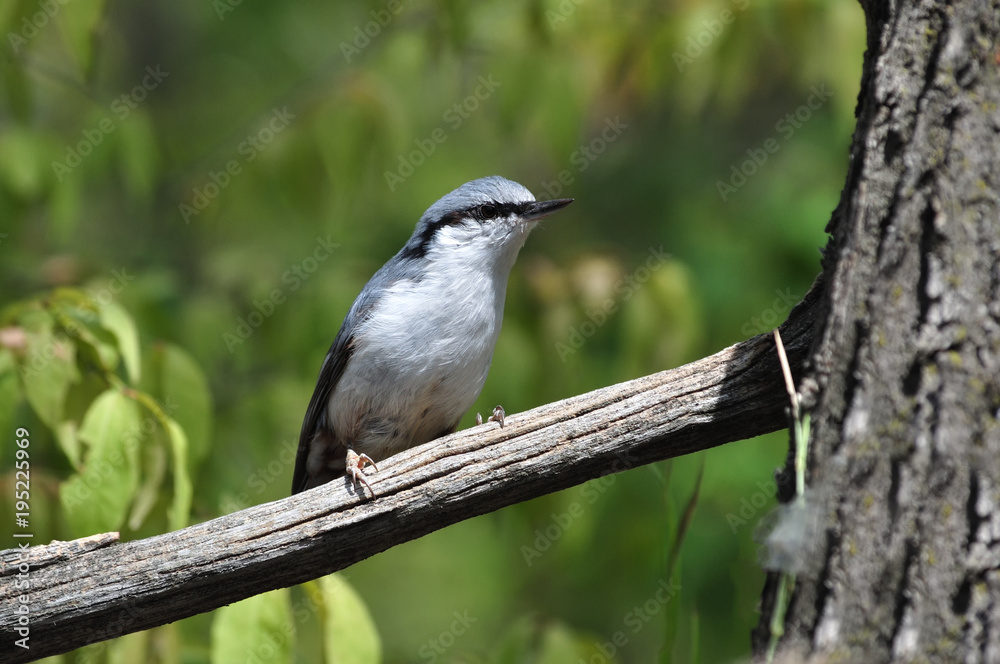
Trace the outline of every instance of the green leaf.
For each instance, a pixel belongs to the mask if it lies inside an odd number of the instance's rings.
[[[77,177],[66,177],[57,186],[53,187],[47,201],[49,222],[47,229],[53,243],[62,246],[70,241],[79,223],[84,195],[83,178]]]
[[[8,360],[12,363],[9,351],[0,348],[0,432],[10,432],[14,430],[15,411],[21,401],[20,391],[16,373],[11,370],[12,366],[7,364]],[[0,462],[10,450],[10,446],[0,446]]]
[[[536,640],[536,629],[531,617],[523,616],[515,621],[508,629],[506,634],[498,646],[494,655],[493,664],[519,664],[520,662],[531,661],[533,657],[533,644]]]
[[[151,631],[142,631],[124,635],[109,642],[107,664],[131,664],[135,662],[147,661]]]
[[[112,333],[107,330],[96,327],[92,329],[81,326],[75,329],[77,352],[78,356],[81,360],[81,364],[85,366],[87,361],[93,362],[111,372],[115,371],[119,363],[120,355],[118,349],[118,340]]]
[[[680,554],[699,499],[704,472],[705,462],[705,457],[701,456],[698,474],[695,481],[695,485],[685,505],[684,511],[673,533],[673,541],[667,557],[666,566],[666,573],[668,577],[673,577],[676,573],[680,558]]]
[[[101,321],[102,306],[88,294],[77,289],[59,288],[50,299],[50,310],[58,323],[74,341],[77,347],[77,356],[82,360],[81,365],[89,360],[110,371],[114,371],[119,364],[121,342],[112,329]],[[111,313],[111,318],[114,325],[120,317]],[[120,327],[127,328],[128,323],[123,323]],[[129,316],[121,311],[126,318]]]
[[[6,348],[0,346],[0,376],[5,375],[10,375],[16,379],[16,361],[12,352]]]
[[[583,653],[581,647],[582,639],[561,624],[554,624],[545,629],[539,655],[536,661],[540,664],[558,664],[581,661]],[[599,661],[608,661],[603,658]]]
[[[147,114],[139,109],[130,114],[120,125],[119,137],[121,153],[121,170],[123,180],[130,194],[136,199],[147,199],[152,191],[156,180],[158,155],[155,129]]]
[[[153,391],[160,399],[169,415],[179,422],[187,435],[190,449],[189,468],[193,470],[208,453],[211,434],[213,404],[207,381],[196,362],[184,351],[172,344],[161,344],[153,350],[152,365],[156,374],[157,383]]]
[[[100,317],[102,326],[113,334],[118,343],[118,348],[124,363],[130,381],[134,384],[138,383],[140,376],[140,348],[137,328],[133,320],[123,307],[111,300],[102,307]]]
[[[171,530],[177,530],[185,527],[188,523],[192,499],[192,485],[187,466],[188,448],[188,439],[183,429],[173,418],[168,418],[168,436],[172,453],[173,464],[174,492],[172,504],[168,511],[169,526]]]
[[[14,26],[11,23],[19,8],[17,2],[0,3],[0,32],[6,33]],[[10,44],[10,38],[8,35],[8,44]]]
[[[223,607],[215,612],[211,630],[211,664],[245,664],[249,662],[272,663],[291,663],[291,649],[294,631],[288,588],[266,593]]]
[[[693,610],[690,615],[690,636],[691,652],[689,660],[692,664],[700,664],[700,616],[698,610]]]
[[[109,387],[103,376],[94,370],[82,374],[79,381],[71,385],[66,395],[63,418],[54,431],[58,445],[72,465],[72,470],[79,472],[83,467],[85,447],[78,437],[78,430],[87,412],[98,397],[106,391]],[[88,351],[89,345],[77,344],[78,364],[82,364],[81,360]]]
[[[14,194],[25,199],[34,199],[41,192],[46,176],[44,159],[45,151],[43,138],[35,133],[18,128],[17,124],[13,124],[0,134],[0,181]]]
[[[82,450],[77,433],[77,423],[72,420],[64,420],[57,425],[54,431],[59,446],[66,455],[74,469],[79,470],[82,465]]]
[[[27,399],[39,417],[50,429],[54,430],[63,417],[65,398],[69,385],[79,379],[75,364],[75,347],[69,340],[53,334],[49,328],[35,333],[29,333],[29,350],[20,367],[20,373]]]
[[[705,458],[702,454],[698,472],[693,489],[686,502],[683,511],[679,517],[676,515],[668,486],[664,486],[664,496],[668,513],[667,535],[671,540],[665,562],[665,581],[672,584],[679,581],[681,574],[680,566],[682,549],[700,497],[705,465]],[[679,638],[681,622],[681,603],[678,596],[672,595],[663,612],[664,638],[661,650],[661,662],[673,662],[680,645]],[[673,459],[664,464],[670,473],[673,467]]]
[[[381,642],[373,621],[362,599],[338,573],[319,579],[325,610],[324,614],[325,656],[327,664],[378,664],[381,660]]]
[[[555,664],[597,661],[613,664],[617,661],[614,656],[615,652],[599,651],[593,637],[583,635],[560,623],[522,615],[510,628],[494,654],[493,664],[519,664],[523,662],[535,662],[539,664]],[[618,647],[611,643],[610,647],[617,651]]]
[[[142,473],[143,481],[137,492],[128,521],[128,525],[131,530],[138,530],[159,499],[159,492],[165,478],[168,466],[165,446],[158,441],[154,444],[145,446],[143,453]]]
[[[76,59],[81,72],[88,73],[92,63],[93,45],[98,27],[104,12],[105,0],[74,0],[65,4],[60,5],[59,21],[57,22]]]
[[[117,390],[109,389],[96,398],[85,415],[77,436],[89,448],[84,458],[82,471],[74,475],[60,487],[60,499],[67,523],[76,537],[120,529],[138,485],[138,447],[136,435],[140,428],[140,414],[137,404]]]
[[[85,322],[93,320],[99,310],[99,305],[90,293],[79,288],[67,287],[59,287],[54,289],[49,299],[50,305],[56,308],[62,314],[79,318]]]

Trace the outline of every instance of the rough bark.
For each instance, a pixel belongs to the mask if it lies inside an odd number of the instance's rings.
[[[503,430],[493,424],[466,430],[391,457],[370,478],[377,500],[361,500],[339,481],[272,503],[260,505],[172,533],[121,544],[114,535],[0,554],[0,660],[17,663],[72,650],[84,645],[163,624],[265,592],[331,573],[390,547],[466,519],[614,472],[783,428],[785,395],[773,339],[765,334],[685,366],[599,390],[508,417]],[[782,328],[791,363],[800,369],[811,341],[818,288],[813,288]],[[19,610],[27,606],[30,631],[30,651],[17,647]],[[27,573],[31,590],[18,590],[12,582],[19,573]]]
[[[778,653],[811,661],[890,662],[1000,662],[1000,270],[1000,3],[996,0],[862,2],[867,17],[868,43],[847,183],[829,228],[831,237],[824,259],[825,290],[817,340],[801,390],[814,411],[807,499],[817,507],[821,525],[813,544],[798,552],[806,559],[791,599]],[[753,637],[756,655],[766,652],[775,585],[773,575],[764,591],[762,619]]]

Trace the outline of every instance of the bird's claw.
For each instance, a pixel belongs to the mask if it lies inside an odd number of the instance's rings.
[[[497,405],[494,409],[492,414],[487,421],[493,421],[497,422],[502,429],[504,426],[506,412],[501,405]]]
[[[348,448],[345,471],[352,479],[355,491],[357,493],[357,484],[359,480],[370,490],[374,498],[375,494],[362,469],[367,465],[371,465],[377,473],[378,469],[374,461],[367,455],[363,453],[359,454]]]
[[[497,405],[494,409],[492,414],[487,418],[486,422],[497,422],[503,429],[505,420],[505,411],[501,405]],[[483,425],[483,420],[481,414],[477,412],[476,419],[476,425]]]
[[[504,409],[501,405],[497,405],[494,409],[492,414],[487,421],[493,421],[497,422],[502,429],[504,427],[506,414]]]

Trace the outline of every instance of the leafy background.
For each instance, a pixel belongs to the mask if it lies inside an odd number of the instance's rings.
[[[688,362],[777,325],[815,277],[824,229],[843,181],[864,43],[862,11],[855,3],[812,0],[617,2],[590,0],[319,2],[22,0],[0,3],[0,432],[0,510],[13,516],[17,427],[30,431],[31,525],[37,543],[120,529],[123,539],[144,537],[288,495],[293,445],[322,359],[350,303],[369,276],[402,245],[423,209],[469,178],[498,173],[522,182],[540,197],[573,196],[578,202],[534,231],[511,276],[504,326],[487,386],[463,427],[501,402],[510,413]],[[719,662],[746,660],[761,582],[753,531],[773,502],[773,469],[783,461],[788,437],[776,434],[615,475],[462,523],[361,562],[338,575],[65,656],[60,661],[489,662]],[[698,504],[682,538],[682,514],[694,497]]]

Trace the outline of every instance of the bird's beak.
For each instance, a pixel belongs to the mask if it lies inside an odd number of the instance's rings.
[[[532,202],[528,205],[522,217],[526,221],[536,220],[547,216],[565,207],[575,200],[571,198],[559,199]]]

